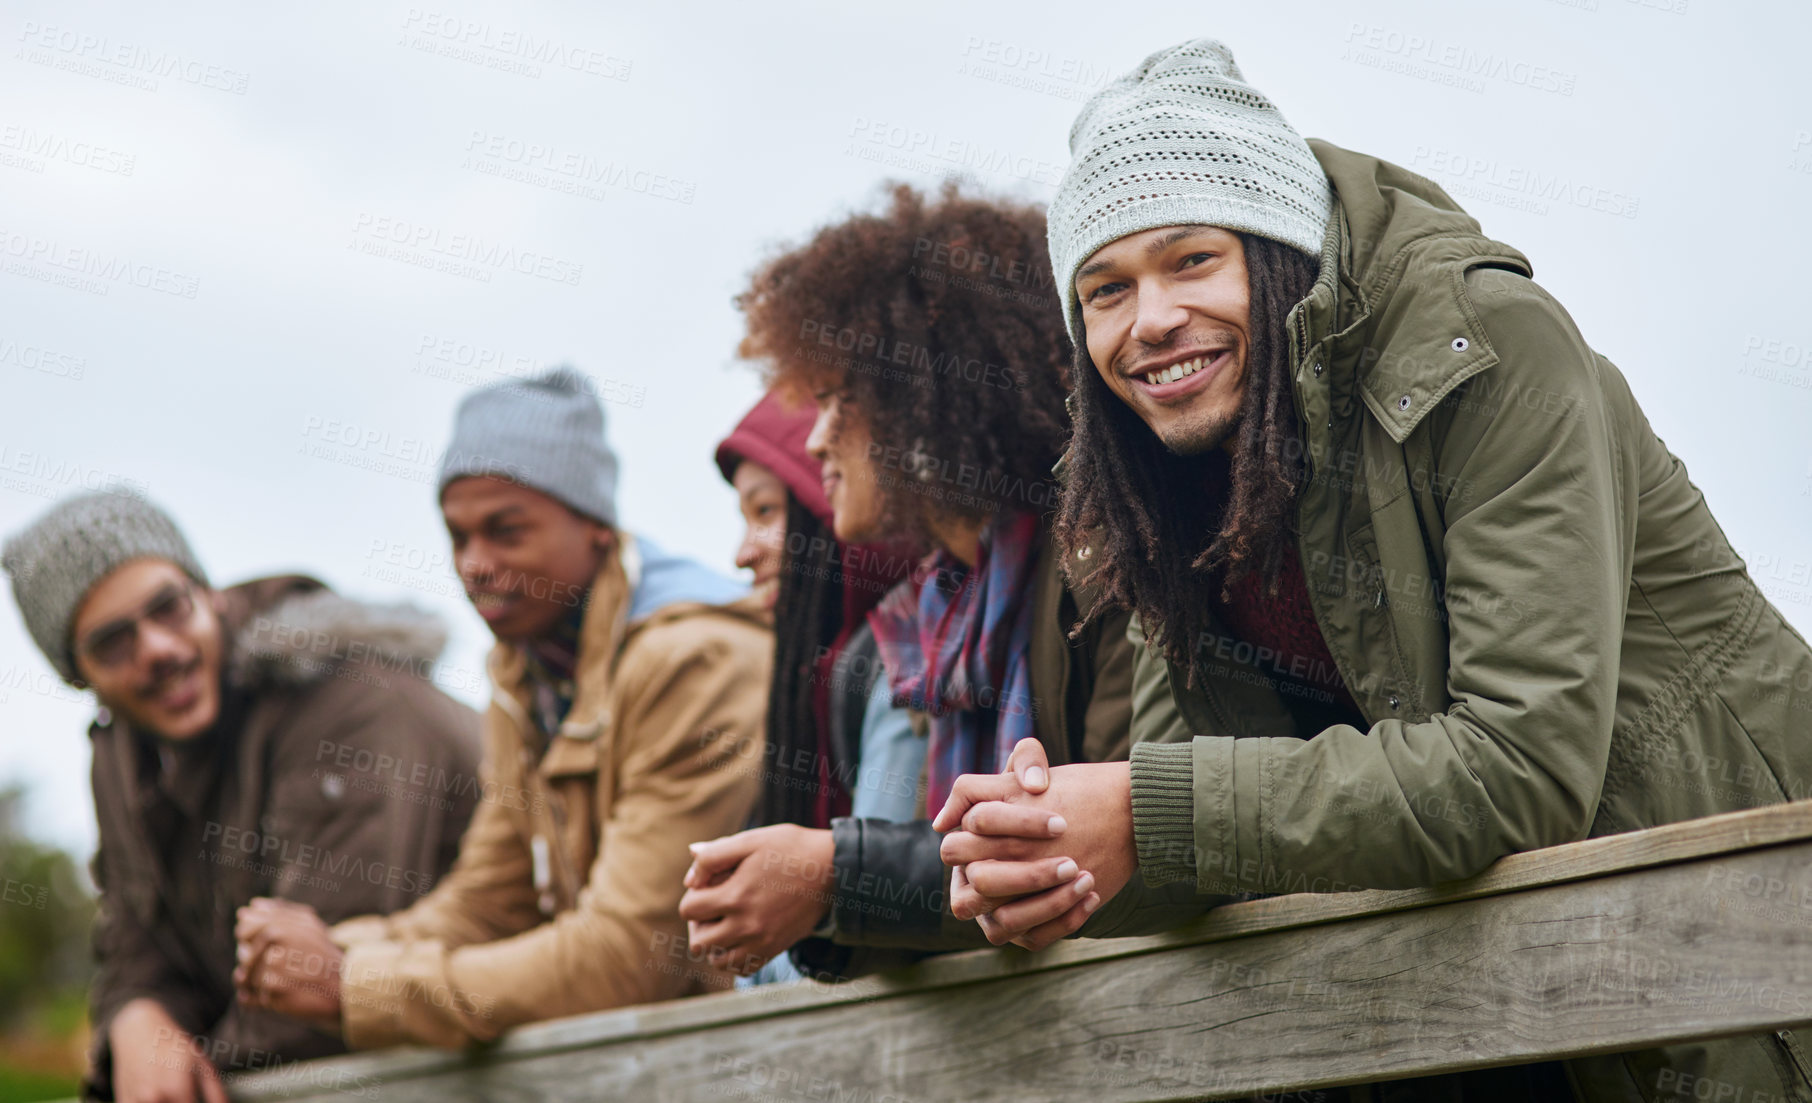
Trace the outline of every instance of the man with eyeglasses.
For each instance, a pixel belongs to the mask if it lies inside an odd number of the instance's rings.
[[[7,542],[0,555],[28,632],[63,679],[96,694],[92,785],[101,838],[92,869],[101,897],[94,943],[99,963],[90,1009],[95,1043],[85,1096],[141,1103],[226,1102],[218,1070],[263,1068],[343,1050],[340,1040],[234,999],[235,911],[258,895],[292,900],[333,919],[402,907],[429,890],[452,863],[462,831],[480,797],[477,717],[427,680],[446,635],[434,619],[406,607],[377,607],[349,601],[304,576],[274,577],[214,591],[183,535],[165,513],[132,492],[110,490],[67,498]]]

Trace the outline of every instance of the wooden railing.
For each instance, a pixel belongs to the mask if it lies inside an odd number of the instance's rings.
[[[469,1054],[410,1049],[350,1055],[236,1078],[231,1090],[238,1101],[368,1098],[429,1103],[488,1100],[737,1100],[884,1103],[1035,1099],[1063,1103],[1217,1099],[1639,1048],[1645,1045],[1796,1027],[1812,1021],[1812,801],[1747,811],[1511,856],[1474,879],[1433,889],[1277,897],[1224,906],[1190,927],[1152,938],[1068,942],[1036,956],[1012,949],[948,955],[903,971],[840,985],[805,983],[675,1001],[537,1024]]]

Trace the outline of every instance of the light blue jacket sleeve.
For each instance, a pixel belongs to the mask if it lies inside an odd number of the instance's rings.
[[[867,704],[862,725],[859,773],[851,792],[851,817],[907,822],[921,817],[916,798],[925,763],[927,742],[912,729],[909,710],[893,706],[889,681],[884,671],[876,679]]]
[[[876,680],[865,709],[860,738],[860,765],[851,792],[851,817],[906,822],[920,818],[916,797],[926,757],[926,740],[915,733],[911,725],[909,711],[893,706],[890,686],[884,672]],[[767,962],[754,976],[736,978],[737,989],[802,979],[804,975],[785,953]]]

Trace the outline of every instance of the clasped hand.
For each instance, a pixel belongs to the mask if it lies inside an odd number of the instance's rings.
[[[694,859],[683,880],[687,888],[678,910],[688,924],[690,952],[704,957],[713,966],[747,976],[809,934],[830,910],[834,877],[834,845],[832,831],[778,823],[691,846]]]
[[[1129,881],[1137,865],[1132,831],[1130,768],[1127,762],[1075,764],[1052,768],[1038,739],[1024,739],[1014,748],[1004,773],[962,775],[932,825],[945,834],[939,854],[951,869],[951,912],[959,919],[975,918],[991,943],[1039,950],[1076,931],[1101,904],[1113,898]]]
[[[328,927],[310,906],[294,902],[260,897],[238,910],[235,931],[239,955],[233,978],[240,1003],[283,1013],[328,1032],[338,1034],[341,1015],[341,978],[344,952],[330,937]]]

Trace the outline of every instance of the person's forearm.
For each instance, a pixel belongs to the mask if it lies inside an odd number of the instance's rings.
[[[124,916],[104,913],[97,923],[104,925],[100,936],[99,967],[90,992],[89,1016],[93,1038],[93,1060],[100,1071],[111,1062],[111,1026],[122,1012],[138,1003],[150,1004],[187,1034],[201,1029],[219,1010],[183,979],[142,930]]]
[[[702,975],[718,975],[727,984],[729,978],[688,957],[685,930],[678,922],[654,927],[631,915],[594,902],[594,908],[569,911],[532,930],[510,938],[449,950],[434,941],[358,943],[347,949],[341,980],[342,1033],[349,1046],[359,1049],[410,1042],[453,1048],[494,1039],[506,1029],[535,1021],[672,998],[686,993]],[[573,963],[569,968],[556,968],[553,963]]]
[[[481,803],[464,838],[460,858],[432,889],[409,907],[382,917],[381,929],[366,917],[355,918],[334,930],[335,939],[344,945],[377,937],[388,940],[435,940],[450,948],[508,937],[526,931],[542,921],[532,884],[532,859],[506,807],[496,800]]]

